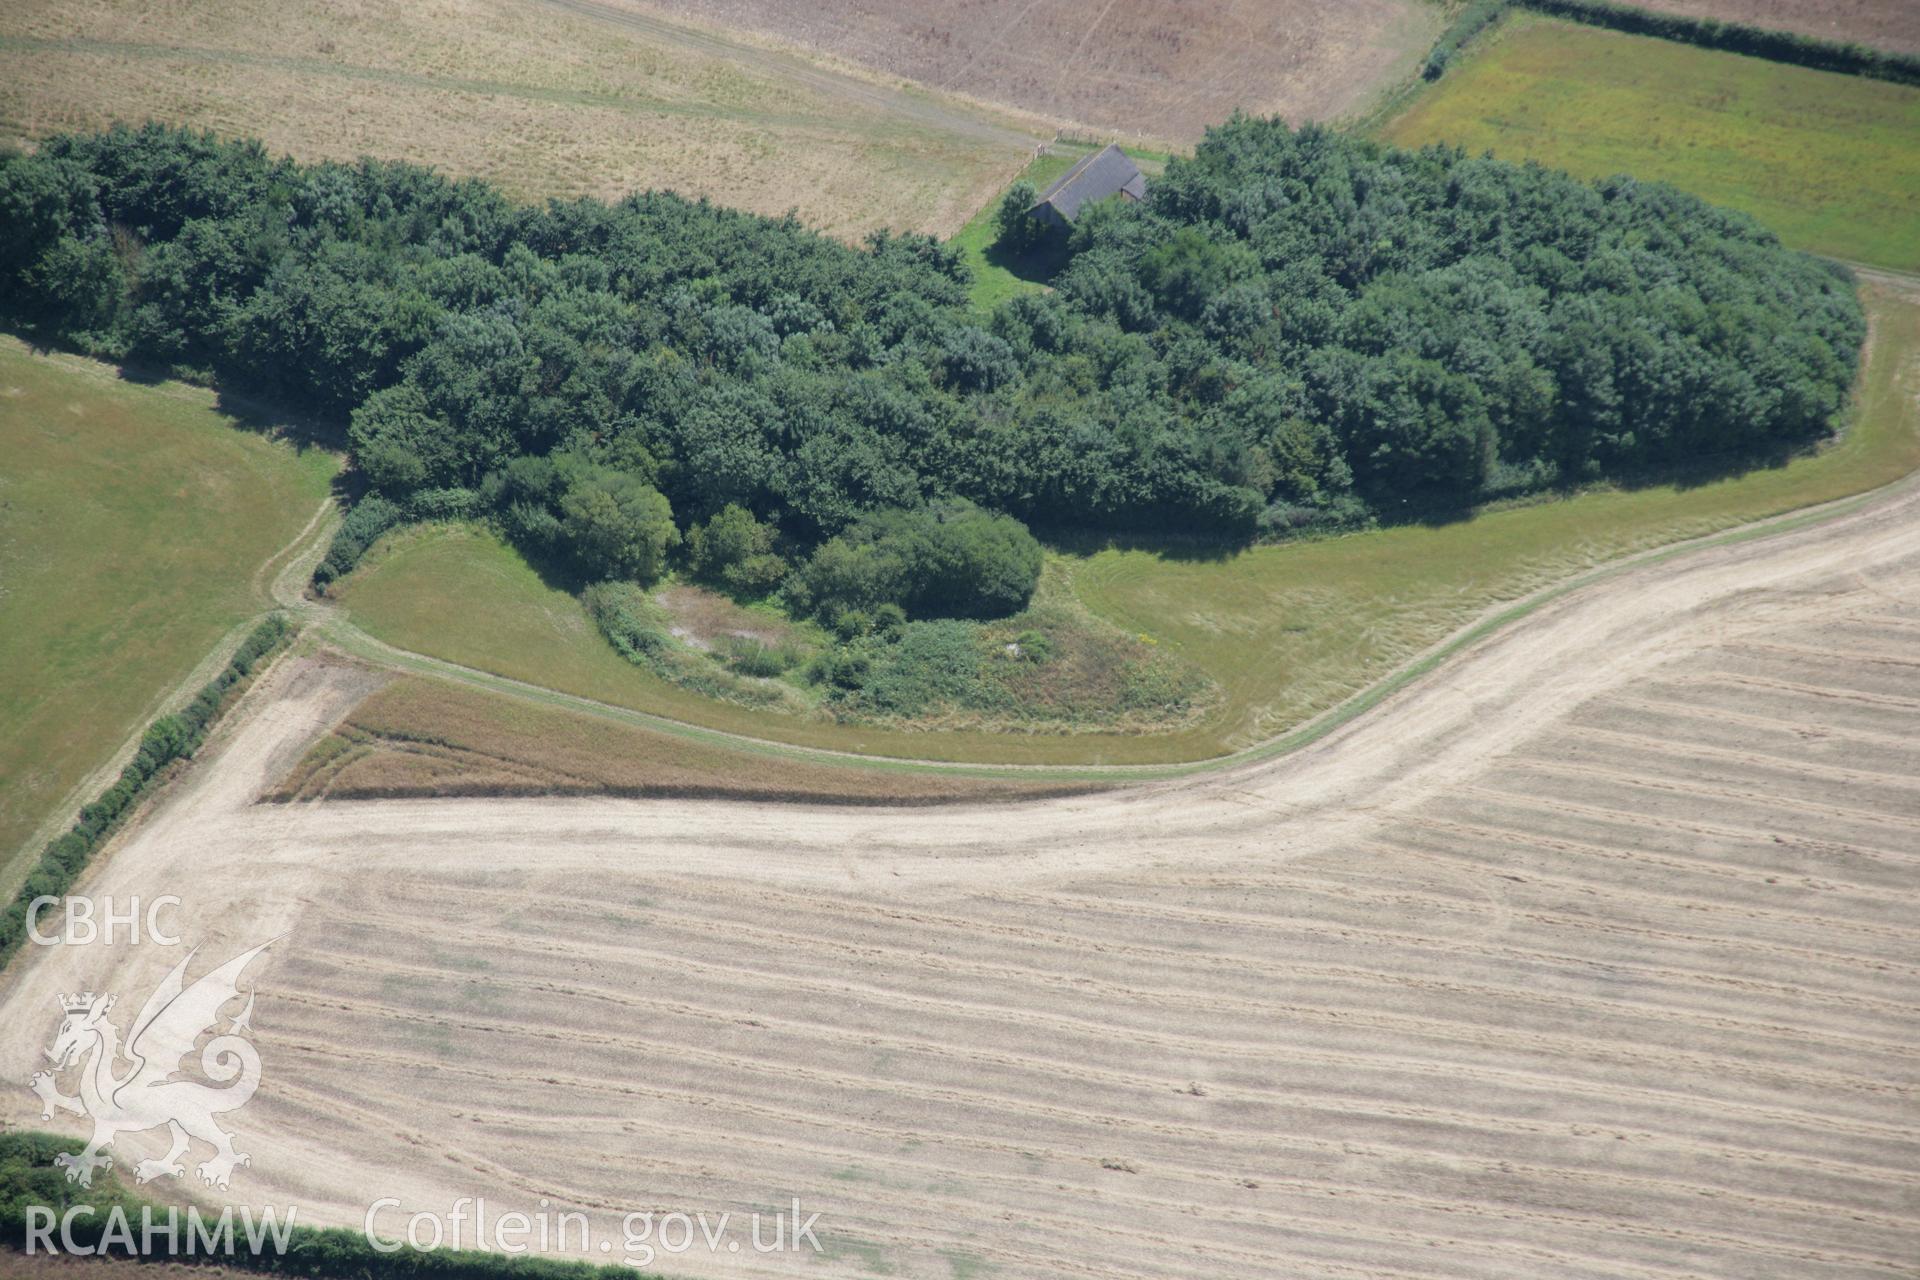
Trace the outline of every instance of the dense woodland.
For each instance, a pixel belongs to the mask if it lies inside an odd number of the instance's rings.
[[[1617,178],[1595,184],[1446,149],[1400,152],[1314,127],[1235,118],[1155,181],[1145,204],[1094,206],[1060,247],[1056,288],[977,313],[959,255],[925,236],[878,234],[857,250],[803,228],[657,193],[520,208],[487,186],[396,163],[299,165],[246,143],[155,127],[49,139],[36,153],[0,156],[0,292],[12,323],[111,357],[174,368],[278,399],[343,424],[367,496],[321,575],[344,570],[382,528],[422,516],[484,516],[531,552],[576,566],[583,579],[647,580],[674,562],[744,595],[772,591],[819,616],[894,603],[914,616],[993,616],[1021,606],[1040,563],[1023,523],[1064,531],[1195,534],[1229,540],[1455,508],[1559,485],[1773,457],[1827,433],[1845,399],[1865,326],[1846,271],[1783,248],[1758,224],[1668,188]]]

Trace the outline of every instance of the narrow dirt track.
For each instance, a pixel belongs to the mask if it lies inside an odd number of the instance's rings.
[[[90,895],[173,894],[209,962],[282,932],[257,980],[265,1083],[234,1125],[253,1160],[232,1195],[355,1226],[380,1195],[441,1214],[460,1196],[485,1195],[496,1210],[578,1206],[615,1239],[626,1211],[744,1212],[799,1197],[831,1248],[826,1260],[695,1250],[653,1262],[671,1275],[960,1275],[977,1266],[1017,1277],[1910,1277],[1920,1238],[1920,488],[1911,482],[1834,521],[1640,567],[1560,599],[1295,756],[1184,781],[1038,804],[901,811],[701,802],[470,800],[263,806],[252,799],[357,697],[353,676],[334,666],[286,663],[256,689],[216,752],[90,875]],[[24,1081],[57,1020],[56,993],[91,988],[138,1000],[176,956],[163,949],[91,946],[24,956],[0,996],[0,1073]],[[39,1124],[38,1104],[21,1088],[4,1095],[6,1123]],[[122,1166],[161,1144],[126,1140]]]

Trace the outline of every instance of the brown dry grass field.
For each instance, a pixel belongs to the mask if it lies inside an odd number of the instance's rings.
[[[1900,51],[1920,52],[1920,7],[1911,0],[1637,0],[1644,8],[1696,17],[1740,22]]]
[[[182,894],[178,918],[208,964],[276,936],[256,975],[264,1084],[232,1124],[252,1163],[235,1178],[234,1201],[302,1206],[301,1220],[359,1224],[375,1197],[443,1215],[462,1196],[484,1195],[495,1213],[550,1203],[587,1213],[604,1239],[627,1211],[746,1213],[801,1198],[829,1252],[799,1261],[692,1251],[654,1262],[672,1275],[1187,1277],[1860,1279],[1909,1275],[1920,1250],[1920,733],[1920,485],[1912,481],[1815,522],[1641,566],[1555,600],[1292,757],[1191,779],[1034,803],[883,809],[685,800],[531,799],[254,803],[364,695],[364,678],[316,662],[284,662],[257,685],[196,767],[94,864],[86,894]],[[138,1001],[177,957],[126,945],[32,950],[0,989],[0,1077],[24,1079],[60,1017],[55,994],[91,988]],[[0,1123],[41,1125],[37,1102],[0,1090]],[[126,1137],[119,1159],[156,1155],[161,1141]]]
[[[849,238],[881,225],[950,235],[1023,166],[1054,125],[693,27],[600,6],[499,0],[347,0],[321,7],[243,0],[29,0],[0,7],[0,142],[147,119],[262,137],[271,149],[309,160],[377,155],[492,179],[521,199],[588,194],[611,198],[654,186],[774,215],[796,208],[807,223]]]
[[[1103,0],[1095,5],[1067,0],[1022,0],[1014,5],[986,0],[816,0],[808,5],[772,0],[609,0],[790,40],[840,59],[982,100],[1004,103],[1070,120],[1096,130],[1149,141],[1189,143],[1237,109],[1301,119],[1329,119],[1361,111],[1382,88],[1413,73],[1444,23],[1444,8],[1424,0],[1271,0],[1223,4],[1210,0]]]
[[[267,798],[282,802],[438,796],[600,795],[725,798],[863,804],[924,804],[1085,791],[1092,788],[830,764],[774,753],[758,755],[432,678],[405,675],[396,679],[368,671],[369,693],[272,789]]]

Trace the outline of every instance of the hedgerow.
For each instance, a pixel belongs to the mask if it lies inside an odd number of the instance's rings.
[[[0,967],[26,940],[29,905],[38,897],[62,897],[80,874],[92,854],[172,762],[190,757],[199,747],[224,708],[232,689],[249,675],[260,660],[281,645],[294,629],[284,614],[273,613],[247,636],[226,666],[181,709],[155,719],[144,732],[134,756],[111,786],[81,809],[72,828],[49,843],[40,860],[4,911],[0,913]]]
[[[1512,0],[1471,0],[1443,31],[1430,52],[1423,69],[1425,79],[1438,79],[1464,46],[1484,30],[1499,20],[1511,5]]]
[[[1645,35],[1817,69],[1909,84],[1920,84],[1920,55],[1890,51],[1744,23],[1658,12],[1608,0],[1515,0],[1520,6],[1553,16],[1631,33]]]
[[[171,1261],[317,1280],[389,1280],[609,1280],[615,1276],[644,1280],[650,1275],[628,1267],[599,1267],[583,1262],[468,1250],[376,1250],[361,1231],[293,1225],[284,1253],[263,1238],[257,1251],[235,1221],[232,1251],[213,1255],[185,1253],[188,1222],[184,1211],[135,1196],[110,1174],[83,1191],[68,1180],[52,1159],[76,1144],[49,1134],[16,1131],[0,1133],[0,1245],[23,1251],[27,1247],[30,1209],[43,1209],[65,1224],[67,1233],[78,1247],[100,1250],[116,1211],[131,1227],[134,1241],[142,1239],[143,1209],[152,1211],[156,1240],[164,1241],[169,1212],[177,1215],[179,1256],[132,1255],[144,1260]],[[204,1218],[218,1218],[218,1212],[201,1209]],[[110,1243],[105,1251],[112,1257],[121,1251]]]
[[[322,587],[351,571],[365,552],[381,535],[404,521],[407,515],[399,505],[378,495],[369,495],[350,509],[313,575],[314,585]]]
[[[1423,68],[1426,79],[1439,78],[1463,46],[1512,8],[1523,8],[1572,21],[1815,69],[1920,85],[1920,56],[1745,23],[1661,12],[1611,0],[1470,0],[1439,37]]]

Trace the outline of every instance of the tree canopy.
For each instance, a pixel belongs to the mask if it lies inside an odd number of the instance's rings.
[[[914,613],[1016,609],[1032,586],[1025,530],[988,512],[1058,529],[1165,530],[1232,538],[1671,468],[1770,457],[1827,432],[1849,388],[1865,324],[1847,272],[1785,248],[1752,219],[1625,176],[1596,183],[1447,149],[1395,151],[1317,127],[1236,117],[1168,167],[1144,201],[1083,210],[1054,290],[974,313],[960,256],[926,236],[877,234],[855,249],[801,227],[659,193],[518,207],[487,185],[384,161],[298,165],[259,146],[154,126],[48,139],[35,153],[0,155],[0,294],[13,320],[99,353],[162,364],[281,397],[346,424],[356,467],[372,493],[407,514],[473,513],[596,573],[646,578],[689,528],[703,562],[759,580],[789,564],[817,591],[860,558],[913,562],[889,598]]]

